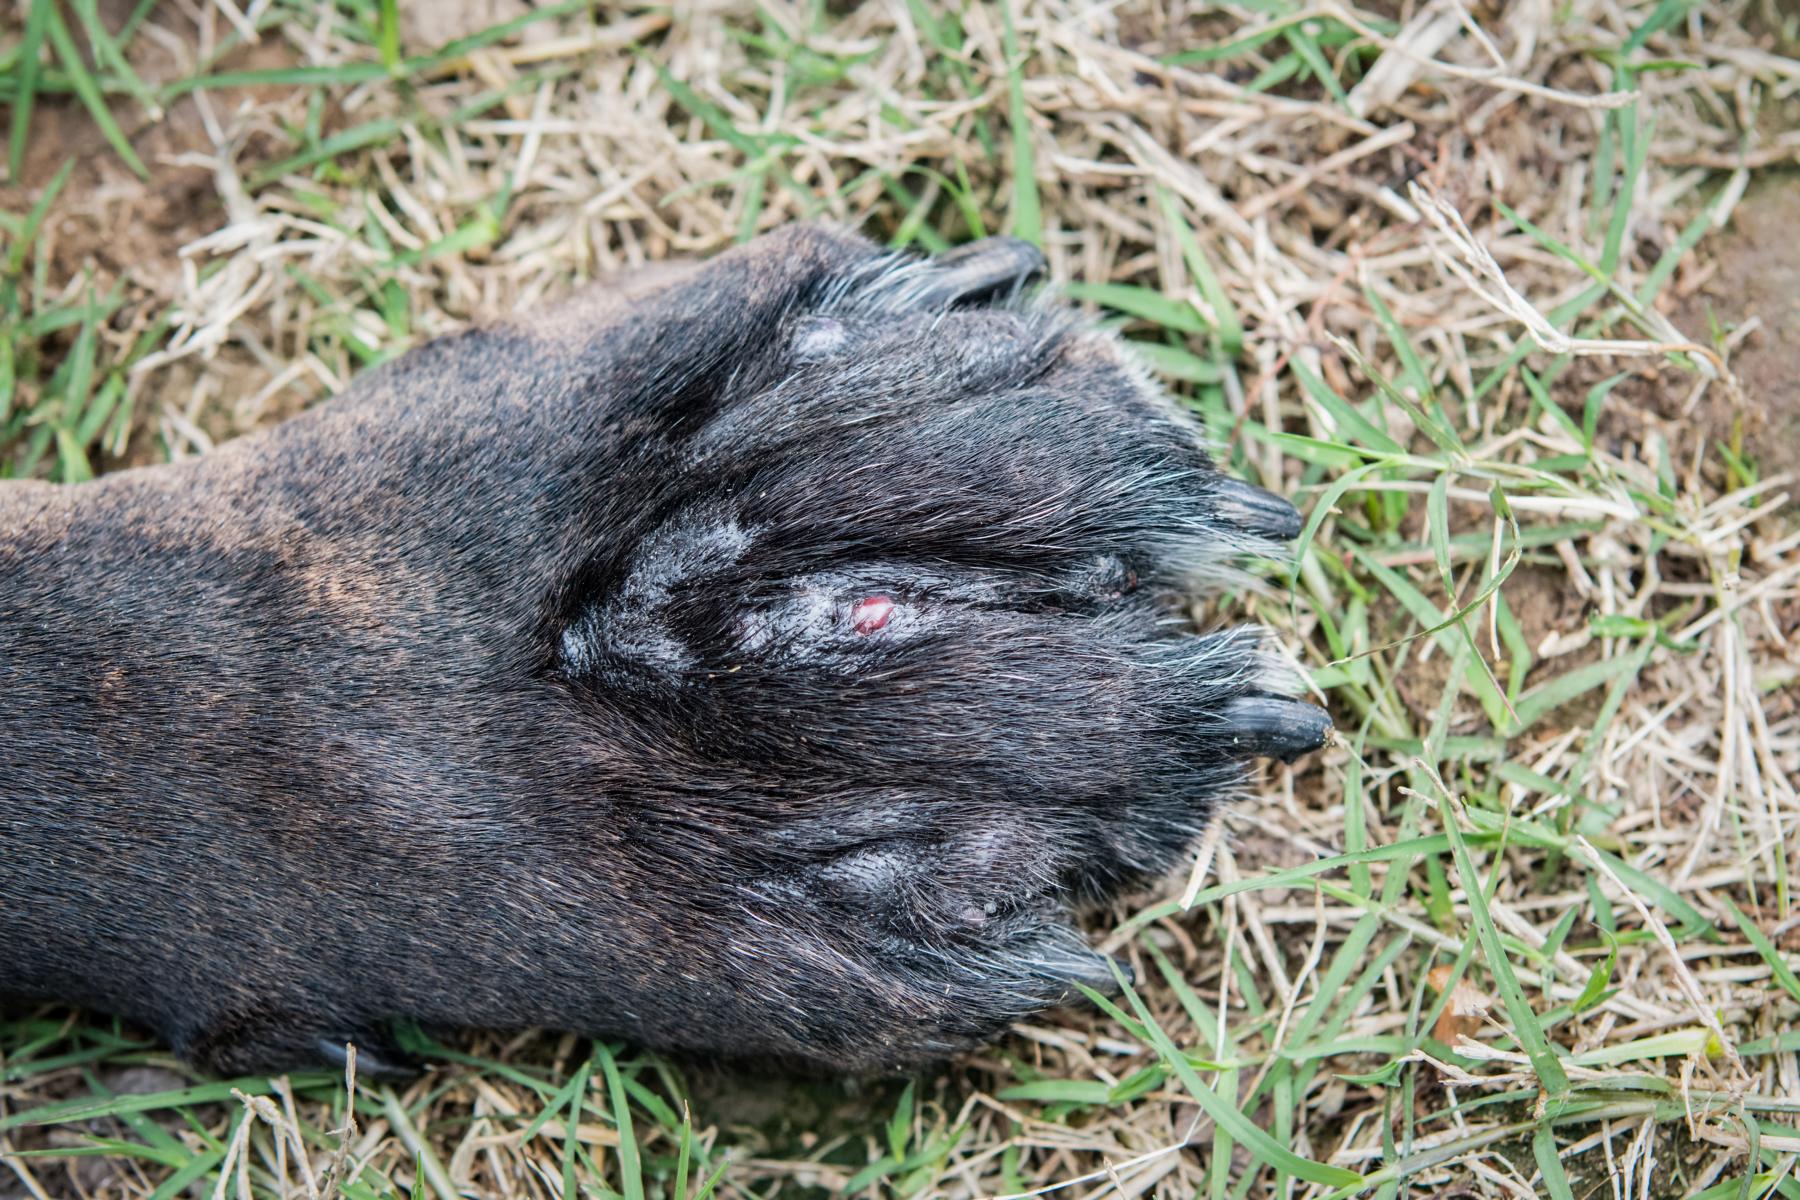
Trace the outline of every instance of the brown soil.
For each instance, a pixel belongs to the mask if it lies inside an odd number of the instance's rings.
[[[1577,633],[1586,622],[1592,605],[1569,586],[1567,577],[1559,567],[1526,563],[1519,566],[1503,586],[1503,594],[1534,658],[1523,685],[1528,689],[1599,659],[1602,644],[1594,641],[1552,658],[1540,657],[1539,650],[1550,636]],[[1404,669],[1394,676],[1393,684],[1415,720],[1425,727],[1435,719],[1445,688],[1449,687],[1453,657],[1435,646],[1430,653],[1416,646]],[[1555,722],[1562,727],[1590,725],[1597,715],[1604,693],[1591,691],[1559,707]],[[1503,687],[1511,665],[1504,653],[1494,657],[1488,643],[1485,612],[1476,620],[1477,644]],[[1392,631],[1406,627],[1397,603],[1383,599],[1382,606],[1391,611]],[[1459,712],[1459,718],[1478,719],[1479,711],[1470,700]]]
[[[22,214],[35,204],[66,162],[72,169],[38,235],[34,251],[47,259],[50,281],[81,280],[97,297],[119,289],[124,303],[100,335],[120,351],[181,292],[182,247],[224,226],[228,220],[210,162],[219,152],[195,94],[175,99],[157,120],[131,98],[115,97],[109,108],[150,175],[142,179],[119,157],[85,107],[73,96],[43,96],[34,108],[20,178],[0,184],[0,210]],[[304,93],[288,86],[209,89],[204,99],[227,142],[227,153],[241,176],[286,150],[279,123],[300,117]],[[142,411],[157,411],[167,403],[184,410],[202,367],[213,377],[239,370],[248,381],[265,377],[233,347],[227,347],[207,363],[157,372],[137,398]],[[157,38],[138,36],[129,47],[133,68],[152,89],[181,78],[193,69]],[[213,72],[265,70],[299,65],[294,49],[281,38],[267,37],[224,56],[208,68]],[[97,470],[161,460],[166,455],[140,426],[122,458],[95,463]],[[130,0],[100,0],[102,21],[117,30],[133,6]],[[215,437],[240,432],[232,423],[203,418],[199,424]]]
[[[1587,605],[1569,585],[1566,575],[1552,568],[1521,565],[1505,583],[1504,593],[1508,606],[1521,627],[1526,644],[1534,651],[1551,634],[1572,632],[1582,624]]]
[[[1765,473],[1792,469],[1800,443],[1800,173],[1770,175],[1753,186],[1736,208],[1729,229],[1707,242],[1708,256],[1718,265],[1703,285],[1685,298],[1676,317],[1677,326],[1697,340],[1708,341],[1714,324],[1726,336],[1752,318],[1761,323],[1732,353],[1728,363],[1744,389],[1742,409],[1733,408],[1720,388],[1702,418],[1714,436],[1728,444],[1741,436],[1742,452]]]
[[[151,175],[141,180],[116,154],[87,110],[73,97],[44,98],[34,109],[20,179],[0,187],[0,209],[21,213],[33,203],[64,163],[73,160],[74,167],[40,236],[51,254],[52,278],[78,277],[84,269],[94,271],[97,289],[122,276],[164,293],[179,267],[179,247],[218,228],[225,221],[210,169],[195,159],[216,152],[196,99],[191,94],[174,101],[160,121],[151,121],[133,99],[115,99],[110,109]],[[228,55],[214,66],[214,72],[262,70],[298,65],[292,49],[278,39],[268,38]],[[134,68],[152,88],[183,76],[185,67],[154,38],[137,38],[131,48]],[[207,101],[222,126],[243,106],[267,107],[294,88],[221,88],[207,93]],[[263,157],[257,143],[268,136],[252,131],[235,146],[238,163],[254,163]],[[103,18],[120,4],[102,4]]]

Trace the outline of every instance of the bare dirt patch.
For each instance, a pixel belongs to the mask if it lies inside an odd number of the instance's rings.
[[[1728,444],[1740,439],[1744,454],[1765,472],[1792,470],[1800,442],[1800,172],[1783,172],[1756,183],[1736,207],[1727,230],[1709,245],[1714,267],[1706,281],[1684,300],[1679,322],[1690,334],[1710,341],[1715,331],[1729,344],[1742,334],[1728,361],[1743,389],[1745,401],[1740,411],[1727,406],[1722,393],[1709,405],[1705,423]]]
[[[242,173],[283,153],[286,127],[302,117],[306,95],[292,86],[258,85],[206,89],[175,96],[156,114],[121,94],[110,101],[109,110],[148,172],[142,178],[118,155],[90,113],[74,95],[41,94],[34,108],[18,180],[0,184],[0,210],[21,214],[39,202],[61,171],[68,170],[29,253],[63,303],[114,296],[119,302],[97,332],[102,345],[101,363],[125,353],[141,334],[180,301],[198,265],[182,251],[230,222],[218,163]],[[172,418],[207,439],[226,436],[247,427],[232,417],[231,406],[256,390],[268,377],[239,347],[227,346],[204,361],[181,364],[132,380],[135,407],[165,427]],[[157,28],[158,37],[140,32],[131,43],[128,61],[147,86],[158,91],[197,72],[201,49]],[[280,37],[266,37],[219,55],[205,66],[211,74],[269,71],[300,65],[294,46]],[[139,422],[125,447],[96,451],[93,466],[99,470],[165,460],[172,453],[156,429]],[[134,5],[109,0],[100,4],[100,18],[110,30],[120,29]],[[73,345],[75,329],[50,333],[43,348],[52,360]],[[327,132],[337,114],[329,105],[320,116]]]
[[[181,247],[218,228],[226,216],[208,160],[218,150],[201,108],[204,104],[221,127],[239,110],[268,110],[293,89],[260,86],[223,88],[176,98],[158,120],[149,119],[132,101],[118,100],[110,108],[150,175],[141,179],[118,157],[87,110],[73,97],[44,98],[35,108],[19,181],[0,187],[0,208],[19,212],[33,203],[66,162],[73,165],[57,204],[40,235],[50,252],[54,277],[65,278],[89,271],[99,288],[116,278],[131,278],[164,295],[176,292]],[[213,68],[216,72],[272,70],[297,65],[293,50],[278,39],[265,39],[224,56]],[[149,86],[158,87],[183,77],[193,67],[152,38],[137,40],[132,64]],[[268,133],[248,129],[233,148],[237,156],[253,165],[272,148]]]

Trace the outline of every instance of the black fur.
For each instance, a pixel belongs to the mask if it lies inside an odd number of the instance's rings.
[[[221,1073],[299,1066],[354,1038],[377,1053],[394,1018],[441,1026],[550,1026],[670,1047],[877,1070],[951,1053],[1111,975],[1068,924],[1069,910],[1157,876],[1178,861],[1252,753],[1291,756],[1319,745],[1329,726],[1319,709],[1268,694],[1256,631],[1192,632],[1179,601],[1237,555],[1298,529],[1290,505],[1217,474],[1189,421],[1140,377],[1115,342],[1062,309],[1018,298],[1040,260],[1021,242],[984,242],[931,262],[904,261],[845,234],[791,227],[700,267],[658,269],[526,321],[445,338],[363,378],[342,397],[198,461],[116,474],[77,488],[0,484],[0,993],[77,1002],[147,1022],[194,1062]]]

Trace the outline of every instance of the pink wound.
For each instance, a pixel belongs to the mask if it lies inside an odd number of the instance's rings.
[[[886,626],[895,607],[894,602],[886,595],[873,595],[858,601],[852,608],[850,615],[853,627],[858,634],[867,635],[880,630]]]

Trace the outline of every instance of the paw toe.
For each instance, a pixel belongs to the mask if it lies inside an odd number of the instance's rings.
[[[979,240],[926,260],[891,259],[875,264],[851,279],[838,307],[864,314],[893,314],[940,311],[959,306],[1011,302],[1044,273],[1046,260],[1033,244],[1014,238],[997,237]]]
[[[1128,984],[1133,983],[1133,972],[1128,964],[1093,950],[1076,935],[1060,930],[1053,935],[1044,937],[1025,954],[1022,960],[1037,977],[1062,990],[1058,1003],[1067,1003],[1080,997],[1080,987],[1111,996],[1120,993],[1119,976]]]
[[[1031,243],[1016,238],[994,237],[974,242],[945,253],[934,260],[929,293],[934,305],[966,304],[1011,300],[1023,289],[1044,275],[1047,266],[1043,254]]]

